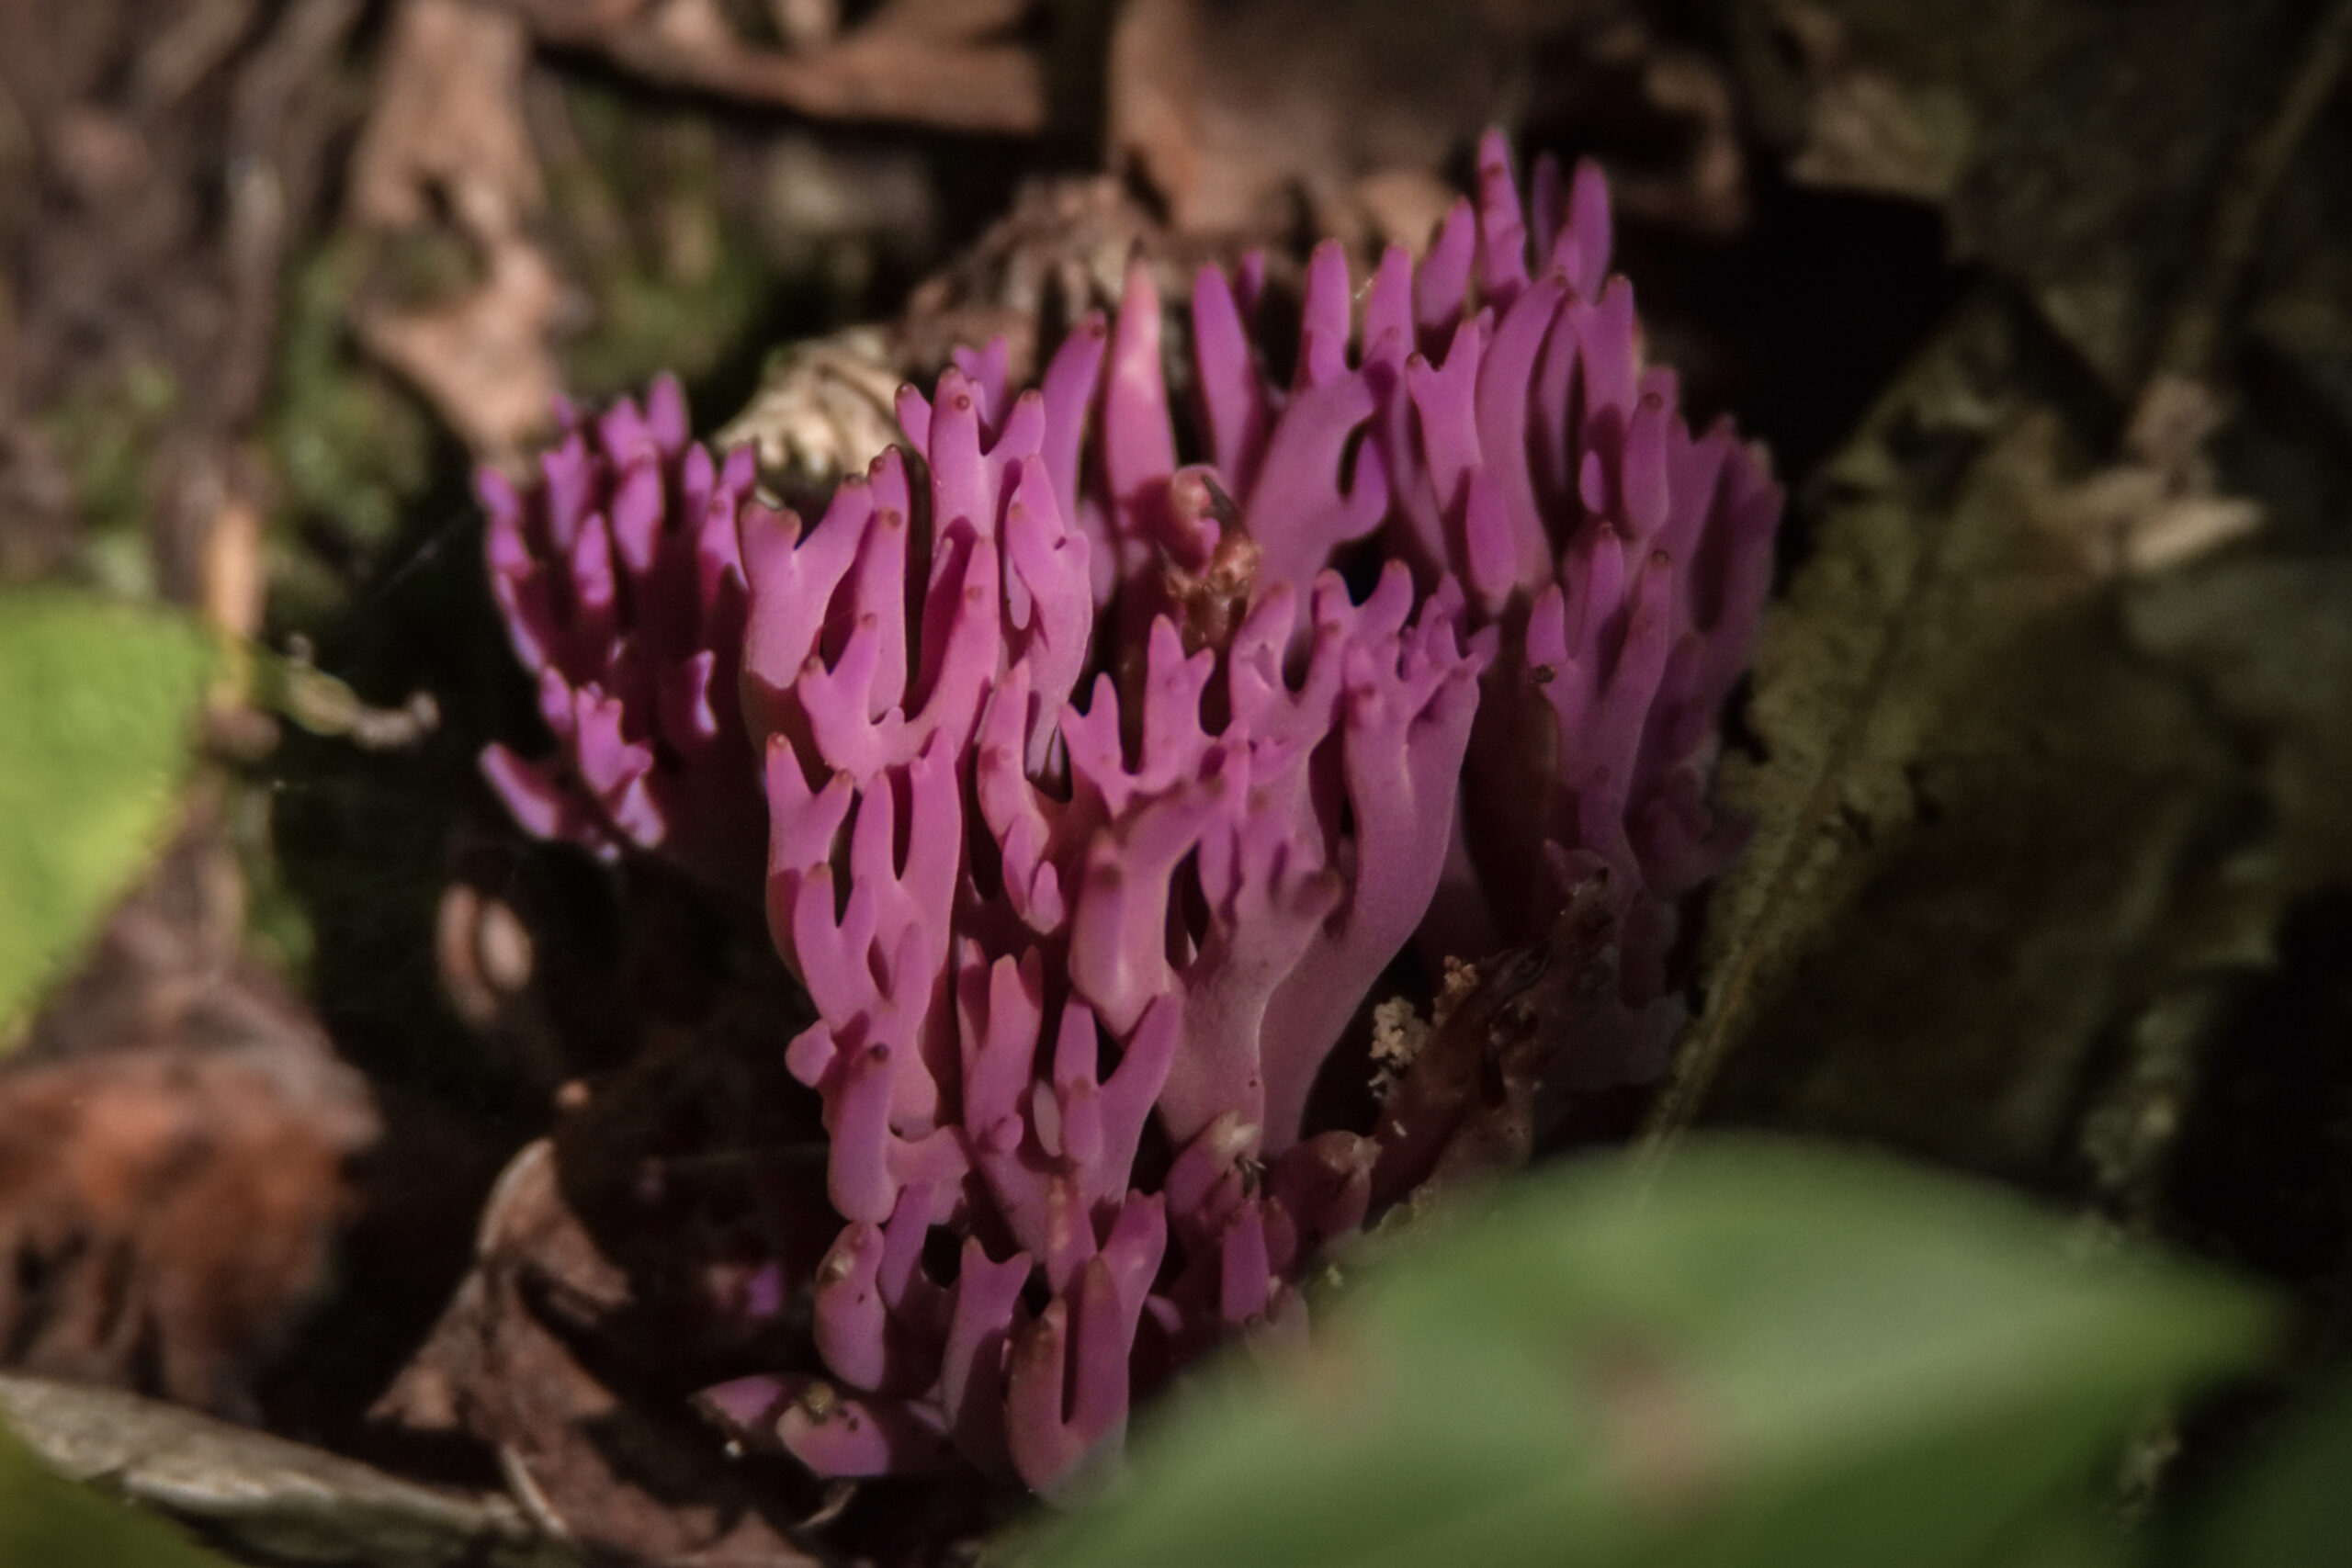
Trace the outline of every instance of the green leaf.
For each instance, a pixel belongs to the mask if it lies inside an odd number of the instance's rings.
[[[2318,1398],[2298,1409],[2257,1453],[2252,1469],[2219,1499],[2200,1523],[2190,1561],[2199,1568],[2234,1568],[2240,1564],[2260,1564],[2264,1568],[2339,1568],[2352,1546],[2352,1491],[2345,1483],[2352,1472],[2352,1378],[2338,1374]]]
[[[221,1560],[195,1547],[174,1527],[129,1509],[46,1471],[13,1436],[0,1430],[0,1562],[54,1568],[225,1568]]]
[[[1959,1568],[1983,1562],[2112,1459],[2117,1440],[2154,1398],[2246,1364],[2267,1340],[2269,1308],[2240,1286],[2152,1258],[2084,1258],[2058,1224],[1998,1193],[1871,1158],[1764,1143],[1695,1141],[1650,1172],[1624,1159],[1576,1166],[1524,1182],[1486,1215],[1450,1225],[1387,1263],[1314,1333],[1312,1349],[1261,1380],[1232,1367],[1209,1379],[1140,1450],[1127,1495],[1049,1530],[1038,1555],[1051,1568],[1146,1568],[1151,1564],[1419,1566],[1432,1563]]]
[[[153,852],[165,829],[187,761],[191,721],[213,661],[213,644],[197,626],[177,615],[56,591],[0,592],[0,1041],[19,1023],[60,964],[74,953]]]

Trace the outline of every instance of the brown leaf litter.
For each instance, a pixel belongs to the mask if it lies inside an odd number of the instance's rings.
[[[695,1389],[807,1354],[806,1278],[829,1240],[817,1126],[785,1124],[806,1103],[783,1081],[779,1059],[704,1039],[649,1054],[601,1086],[568,1085],[556,1136],[529,1145],[500,1177],[481,1221],[474,1267],[423,1348],[373,1411],[375,1420],[411,1435],[461,1436],[492,1447],[512,1493],[548,1533],[595,1552],[699,1568],[810,1562],[798,1541],[804,1525],[828,1510],[828,1489],[782,1458],[739,1455],[693,1412]]]
[[[247,447],[263,411],[286,262],[317,202],[330,144],[345,129],[349,109],[338,65],[364,9],[360,0],[304,0],[271,6],[249,0],[79,0],[72,6],[0,6],[0,251],[10,262],[0,288],[0,575],[27,579],[74,565],[186,603],[199,597],[211,533],[267,503],[267,478]],[[111,530],[144,547],[94,557],[90,535]]]
[[[8,1365],[49,1376],[113,1384],[242,1418],[254,1416],[254,1377],[327,1280],[334,1241],[354,1201],[346,1167],[376,1140],[378,1125],[366,1084],[336,1057],[315,1021],[267,974],[235,954],[242,916],[233,863],[200,832],[185,840],[111,919],[90,963],[41,1017],[23,1056],[0,1073],[0,1341]]]
[[[1719,235],[1745,222],[1747,197],[1736,100],[1723,73],[1707,60],[1668,40],[1626,0],[1585,0],[1555,6],[1434,7],[1396,0],[1339,6],[1314,0],[1221,6],[1198,0],[1137,0],[1121,7],[1112,33],[1106,89],[1113,165],[1152,193],[1178,231],[1228,233],[1283,232],[1299,224],[1363,246],[1393,240],[1418,248],[1448,201],[1441,169],[1508,105],[1510,118],[1605,118],[1677,148],[1661,167],[1645,159],[1612,167],[1620,208],[1631,215]]]
[[[546,197],[521,99],[531,39],[518,17],[461,0],[403,0],[392,21],[375,105],[351,162],[350,217],[364,231],[389,237],[429,229],[443,213],[479,259],[480,280],[458,296],[407,306],[381,299],[364,301],[356,311],[356,326],[370,351],[417,386],[478,456],[511,459],[548,428],[560,378],[550,342],[564,293],[557,270],[527,230]]]
[[[886,0],[854,26],[839,31],[822,9],[779,0],[769,14],[775,46],[744,30],[718,0],[507,0],[544,42],[595,50],[621,67],[665,85],[710,92],[822,118],[897,121],[985,134],[1032,135],[1043,129],[1047,116],[1045,73],[1035,48],[1019,34],[1033,9],[1030,0]]]

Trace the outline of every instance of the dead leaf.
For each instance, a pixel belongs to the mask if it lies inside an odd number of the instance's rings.
[[[1613,204],[1624,216],[1720,241],[1736,234],[1748,223],[1750,198],[1744,114],[1727,73],[1716,60],[1665,38],[1637,13],[1614,18],[1582,40],[1572,38],[1564,50],[1567,70],[1551,67],[1558,79],[1551,91],[1570,120],[1580,124],[1592,117],[1587,102],[1615,105],[1606,125],[1585,130],[1579,141],[1599,130],[1611,176]],[[1671,150],[1667,156],[1628,157],[1613,153],[1620,140],[1635,143],[1664,141]]]
[[[560,378],[550,342],[564,299],[563,281],[526,227],[545,198],[521,97],[530,35],[514,16],[465,0],[403,0],[393,18],[375,107],[352,158],[350,203],[353,219],[380,234],[427,229],[446,216],[481,259],[480,284],[458,297],[415,305],[370,299],[355,308],[356,325],[369,351],[417,386],[477,456],[510,459],[548,427]]]
[[[894,406],[898,387],[909,377],[890,350],[888,335],[877,328],[854,328],[791,345],[773,356],[751,401],[720,430],[714,444],[723,451],[749,443],[756,452],[763,484],[789,504],[814,507],[844,475],[859,473],[900,436]]]
[[[592,1550],[663,1564],[774,1568],[814,1562],[786,1539],[791,1515],[771,1523],[770,1514],[791,1492],[789,1474],[756,1480],[728,1461],[718,1440],[681,1403],[666,1411],[617,1392],[578,1336],[602,1319],[626,1314],[633,1302],[630,1283],[574,1217],[558,1185],[554,1145],[542,1139],[517,1155],[495,1187],[481,1221],[477,1263],[425,1348],[376,1407],[375,1417],[416,1432],[458,1429],[494,1444],[517,1502],[551,1535]]]
[[[917,286],[894,332],[891,350],[910,377],[937,371],[956,345],[981,344],[1004,334],[1011,349],[1009,374],[1017,380],[1030,379],[1043,367],[1042,351],[1090,310],[1115,307],[1130,258],[1140,254],[1156,267],[1156,279],[1176,297],[1189,296],[1191,268],[1184,264],[1223,254],[1180,242],[1115,179],[1097,176],[1037,179],[1023,183],[1011,209],[948,266]]]
[[[2220,398],[2207,386],[2184,376],[2160,372],[2144,391],[2125,432],[2119,462],[2061,491],[2041,512],[2049,527],[2075,545],[2088,567],[2107,574],[2142,574],[2182,564],[2251,533],[2262,522],[2262,507],[2247,498],[2221,495],[2207,444],[2226,417]]]
[[[2133,646],[2181,673],[2258,739],[2261,775],[2275,818],[2277,874],[2299,893],[2352,880],[2352,558],[2299,550],[2222,559],[2135,585],[2124,604],[2124,627]]]
[[[1396,0],[1287,0],[1241,6],[1198,0],[1136,0],[1121,8],[1112,34],[1107,91],[1114,165],[1157,195],[1177,231],[1249,234],[1307,228],[1351,240],[1387,237],[1418,248],[1429,230],[1380,235],[1378,215],[1360,204],[1394,192],[1364,182],[1437,174],[1496,121],[1574,122],[1582,149],[1611,140],[1597,122],[1607,120],[1623,141],[1672,148],[1664,157],[1611,161],[1621,210],[1718,236],[1745,221],[1747,194],[1736,103],[1723,72],[1708,58],[1667,41],[1624,0],[1580,0],[1565,6],[1434,8]]]
[[[7,1283],[0,1286],[0,1324],[18,1366],[46,1375],[138,1388],[202,1408],[251,1417],[253,1373],[324,1281],[330,1243],[349,1205],[343,1170],[354,1140],[327,1137],[265,1064],[220,1050],[189,1054],[165,1049],[119,1050],[76,1061],[28,1066],[0,1076],[0,1253],[8,1259]]]
[[[1044,74],[1034,47],[1011,31],[1029,9],[1027,0],[886,0],[860,23],[809,48],[763,49],[740,35],[714,0],[506,0],[546,42],[599,51],[623,68],[665,85],[713,92],[825,118],[900,121],[982,133],[1032,136],[1044,128],[1046,109]]]
[[[1299,199],[1317,209],[1339,206],[1357,179],[1377,171],[1399,167],[1431,169],[1475,137],[1492,115],[1508,66],[1498,39],[1450,11],[1399,3],[1340,6],[1297,0],[1246,6],[1204,6],[1196,0],[1135,0],[1122,8],[1112,36],[1108,86],[1114,162],[1158,193],[1177,230],[1251,233],[1283,230]]]
[[[493,1448],[517,1500],[548,1529],[588,1549],[658,1562],[702,1565],[805,1562],[795,1534],[825,1503],[825,1486],[786,1459],[736,1457],[694,1411],[693,1394],[718,1381],[808,1360],[807,1280],[838,1227],[823,1197],[822,1141],[813,1098],[790,1082],[771,1043],[794,1013],[763,995],[657,1042],[605,1082],[566,1085],[556,1137],[529,1145],[509,1164],[483,1209],[473,1267],[431,1335],[370,1416],[404,1434],[467,1437]]]
[[[122,588],[192,604],[201,598],[211,528],[239,507],[266,506],[269,488],[245,446],[258,422],[277,335],[280,291],[295,236],[314,213],[328,146],[344,133],[349,110],[339,68],[362,0],[306,0],[264,7],[246,0],[201,0],[164,6],[96,1],[62,9],[41,6],[0,6],[0,246],[9,257],[0,306],[0,566],[27,577],[67,567]]]
[[[781,41],[790,50],[805,52],[831,41],[841,27],[841,0],[767,0],[765,10]]]
[[[1087,311],[1115,309],[1131,258],[1145,259],[1167,299],[1182,303],[1200,265],[1237,261],[1240,248],[1232,238],[1172,234],[1114,179],[1099,177],[1043,177],[1023,183],[1012,208],[949,265],[914,288],[903,314],[887,326],[852,328],[786,347],[771,357],[754,398],[718,433],[721,447],[750,442],[758,451],[763,480],[781,498],[796,505],[820,505],[842,474],[861,469],[899,436],[894,397],[902,381],[925,382],[946,366],[955,348],[1007,339],[1010,377],[1017,383],[1036,376],[1043,354]],[[1276,255],[1268,269],[1277,288],[1294,280],[1295,268]]]
[[[254,1414],[252,1380],[326,1280],[332,1246],[354,1206],[347,1165],[376,1140],[378,1125],[366,1084],[334,1055],[319,1025],[271,977],[236,956],[243,907],[236,867],[218,843],[199,830],[184,840],[108,923],[90,961],[38,1020],[25,1055],[0,1075],[0,1329],[13,1364],[41,1374],[116,1384],[248,1419]]]
[[[1787,88],[1794,101],[1782,111],[1796,122],[1782,131],[1792,146],[1786,167],[1792,180],[1819,188],[1939,203],[1955,195],[1971,156],[1973,121],[1966,96],[1946,83],[1908,84],[1857,48],[1846,22],[1836,12],[1804,0],[1775,0],[1756,9],[1750,26],[1768,26],[1781,43],[1796,78]]]
[[[1355,183],[1349,205],[1360,215],[1367,231],[1352,240],[1351,250],[1375,252],[1392,244],[1402,245],[1418,258],[1462,194],[1455,186],[1429,169],[1392,168],[1369,174]],[[1342,231],[1341,239],[1351,239]]]
[[[1796,181],[1934,202],[1946,209],[1956,248],[2021,281],[2063,337],[2123,397],[2135,395],[2195,265],[2242,130],[2267,110],[2298,62],[2309,8],[2270,0],[2225,6],[2176,0],[2117,8],[2052,0],[1740,0],[1731,26],[1743,98]]]
[[[416,385],[473,452],[490,459],[511,458],[550,426],[552,400],[560,385],[548,338],[560,312],[563,285],[546,256],[530,242],[510,235],[489,240],[488,278],[480,288],[446,306],[415,311],[363,306],[356,321],[361,339],[375,355]]]
[[[427,224],[442,201],[471,231],[511,232],[544,204],[541,175],[519,102],[529,51],[529,34],[519,22],[495,9],[463,0],[403,0],[392,17],[373,108],[351,159],[349,204],[352,216],[369,228],[396,229]]]
[[[2119,640],[2104,578],[2036,514],[2087,468],[2089,434],[2072,417],[2033,321],[1985,292],[1958,311],[1817,479],[1805,503],[1815,551],[1767,621],[1749,712],[1758,756],[1726,759],[1722,795],[1758,824],[1751,849],[1710,900],[1702,961],[1705,1004],[1652,1122],[1662,1134],[1700,1117],[1872,1138],[2011,1176],[2048,1178],[2073,1155],[2073,1118],[2099,1042],[2162,994],[2179,924],[2251,829],[2242,811],[2251,784],[2231,742],[2187,683],[2151,669]],[[2255,887],[2236,908],[2258,931],[2278,907],[2278,890]]]

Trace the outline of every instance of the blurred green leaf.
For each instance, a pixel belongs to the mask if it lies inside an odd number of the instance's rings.
[[[1149,1564],[1559,1564],[1955,1568],[1993,1559],[2083,1486],[2152,1399],[2246,1364],[2267,1340],[2270,1309],[2240,1286],[2152,1258],[2082,1258],[2062,1225],[1998,1193],[1871,1158],[1735,1141],[1688,1145],[1650,1173],[1625,1160],[1576,1166],[1524,1183],[1485,1215],[1453,1224],[1386,1264],[1315,1332],[1313,1348],[1261,1381],[1230,1369],[1207,1382],[1139,1451],[1130,1493],[1099,1511],[1051,1527],[1036,1550],[1051,1568],[1141,1568]]]
[[[214,644],[198,626],[181,616],[57,591],[31,590],[0,594],[0,1040],[6,1040],[58,964],[74,952],[153,852],[164,834],[188,754],[190,724],[214,661]]]
[[[2263,1568],[2338,1568],[2352,1553],[2352,1491],[2346,1484],[2352,1472],[2352,1379],[2339,1374],[2318,1398],[2296,1411],[2267,1444],[2259,1445],[2252,1467],[2215,1504],[2197,1532],[2190,1562],[2201,1568],[2235,1568],[2241,1564],[2259,1564]]]
[[[195,1547],[175,1528],[126,1508],[45,1470],[13,1436],[0,1430],[0,1563],[53,1568],[223,1568],[222,1560]]]

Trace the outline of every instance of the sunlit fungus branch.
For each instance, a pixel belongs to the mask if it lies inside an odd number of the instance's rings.
[[[786,1064],[824,1102],[830,1200],[845,1224],[811,1282],[816,1370],[726,1383],[707,1403],[742,1431],[773,1435],[819,1473],[854,1477],[968,1466],[1043,1492],[1067,1493],[1116,1450],[1135,1396],[1223,1340],[1304,1332],[1298,1281],[1322,1247],[1365,1220],[1383,1141],[1427,1130],[1317,1124],[1315,1090],[1408,945],[1430,963],[1546,938],[1567,908],[1613,953],[1609,993],[1544,1046],[1539,1102],[1655,1074],[1678,1014],[1680,908],[1737,846],[1704,802],[1720,707],[1744,665],[1768,576],[1781,492],[1726,423],[1691,434],[1670,371],[1645,365],[1630,286],[1608,274],[1611,215],[1599,171],[1539,165],[1524,199],[1492,135],[1478,182],[1419,262],[1392,248],[1361,293],[1336,243],[1310,261],[1296,352],[1274,355],[1252,331],[1262,267],[1201,273],[1189,303],[1186,411],[1171,407],[1161,300],[1137,266],[1114,319],[1081,321],[1031,389],[1011,388],[1001,344],[899,400],[904,438],[810,522],[748,502],[749,468],[687,447],[673,388],[574,434],[527,499],[491,483],[492,572],[562,750],[552,765],[486,762],[527,828],[608,847],[632,843],[701,863],[737,802],[700,771],[717,761],[765,786],[768,925],[817,1010]],[[714,670],[741,669],[741,719],[712,696]]]

